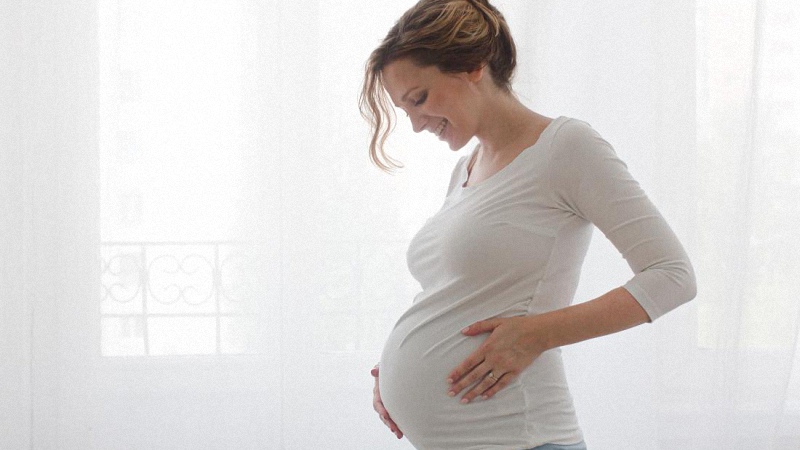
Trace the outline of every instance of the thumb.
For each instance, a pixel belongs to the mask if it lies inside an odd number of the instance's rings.
[[[489,319],[482,321],[476,322],[462,330],[462,334],[469,336],[473,336],[493,331],[496,327],[500,325],[501,321],[500,319]]]

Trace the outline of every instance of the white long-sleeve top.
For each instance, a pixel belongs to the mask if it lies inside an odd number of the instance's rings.
[[[408,267],[423,289],[397,322],[384,347],[379,380],[382,400],[392,418],[415,447],[428,450],[526,449],[546,443],[569,444],[583,440],[564,372],[559,348],[542,353],[518,378],[492,398],[460,405],[458,397],[447,397],[446,376],[487,337],[466,337],[459,331],[469,324],[490,318],[537,314],[566,307],[572,302],[594,226],[598,227],[624,256],[635,275],[623,286],[638,300],[652,321],[695,296],[694,271],[677,237],[609,145],[587,123],[561,116],[550,123],[536,142],[496,174],[474,186],[466,187],[468,155],[456,163],[443,207],[425,223],[410,243],[407,255]]]

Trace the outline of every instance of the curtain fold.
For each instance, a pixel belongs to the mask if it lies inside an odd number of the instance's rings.
[[[710,425],[706,429],[695,428],[694,443],[714,442],[733,447],[768,445],[774,448],[789,448],[800,445],[797,398],[797,371],[799,303],[791,291],[800,276],[792,255],[799,245],[794,231],[799,223],[796,176],[800,110],[797,84],[800,61],[796,36],[800,29],[795,2],[765,1],[740,2],[732,7],[726,2],[698,1],[698,153],[701,166],[714,168],[713,176],[703,178],[698,195],[698,225],[703,228],[698,240],[699,268],[707,282],[706,294],[698,308],[698,322],[704,333],[698,337],[698,353],[706,357],[717,382],[705,388],[714,395],[706,404],[699,422]]]
[[[97,338],[93,333],[97,291],[96,248],[98,237],[97,73],[96,6],[89,2],[73,2],[69,5],[16,2],[3,6],[4,53],[3,90],[2,145],[3,193],[3,237],[2,298],[3,358],[2,367],[12,373],[2,378],[4,388],[10,391],[9,411],[3,411],[3,439],[8,439],[8,448],[39,448],[76,447],[79,442],[70,438],[88,425],[85,402],[92,389],[91,370],[74,370],[89,366]]]
[[[4,211],[0,216],[0,397],[5,400],[0,404],[0,421],[3,425],[0,435],[0,448],[29,448],[31,425],[31,397],[30,374],[31,353],[30,330],[30,313],[25,290],[26,232],[26,225],[29,221],[25,200],[26,183],[22,145],[24,138],[18,131],[21,125],[21,116],[18,112],[25,104],[19,89],[21,83],[18,63],[11,63],[22,59],[25,45],[13,38],[22,32],[21,26],[22,8],[7,8],[0,18],[0,79],[0,102],[3,106],[0,110],[0,207]]]

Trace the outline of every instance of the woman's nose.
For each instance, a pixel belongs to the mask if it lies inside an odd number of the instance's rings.
[[[409,115],[412,124],[412,128],[415,133],[418,133],[424,130],[424,126],[426,122],[424,118],[419,115],[412,115]]]

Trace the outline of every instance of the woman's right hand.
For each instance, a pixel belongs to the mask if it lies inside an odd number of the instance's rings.
[[[375,383],[373,391],[373,407],[379,415],[381,419],[397,437],[399,439],[403,438],[403,434],[399,428],[390,417],[388,412],[384,406],[381,399],[379,387],[379,367],[376,365],[371,371],[372,376],[375,378]]]

